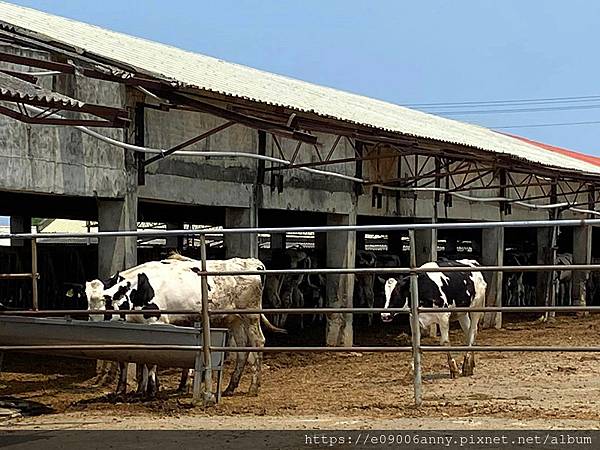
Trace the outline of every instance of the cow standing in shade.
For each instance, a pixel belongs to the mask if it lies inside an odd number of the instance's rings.
[[[160,323],[189,326],[202,318],[200,314],[202,303],[200,270],[200,262],[180,255],[175,255],[167,259],[146,263],[120,273],[118,282],[108,289],[98,292],[92,292],[88,299],[90,309],[136,309],[148,312],[142,315],[128,315],[124,318],[129,322],[152,323]],[[257,275],[237,275],[233,276],[207,276],[209,309],[261,309],[262,286],[261,277]],[[269,323],[264,315],[257,314],[233,315],[211,316],[211,326],[226,326],[237,346],[263,347],[265,340],[260,326],[261,320],[271,331],[286,332]],[[262,356],[258,353],[237,352],[232,377],[223,395],[231,395],[239,383],[244,367],[249,359],[252,374],[252,380],[249,393],[255,395],[259,392]],[[207,271],[230,271],[265,270],[263,263],[255,258],[235,258],[227,260],[207,260]],[[155,375],[155,367],[148,372],[150,395],[155,394],[158,388]],[[182,310],[193,310],[199,313],[172,315],[160,314],[157,309]],[[123,390],[123,378],[119,384]],[[144,385],[141,392],[146,392]]]
[[[460,260],[456,261],[446,260],[423,264],[420,268],[441,268],[440,272],[432,272],[420,273],[417,278],[418,292],[419,297],[418,301],[419,307],[438,308],[448,311],[441,313],[419,313],[419,322],[421,329],[428,329],[431,324],[438,323],[440,330],[440,345],[450,345],[449,336],[450,321],[455,318],[458,320],[465,336],[467,346],[474,346],[478,323],[483,313],[479,312],[460,313],[451,311],[452,307],[483,307],[485,303],[486,283],[481,272],[443,272],[443,267],[475,267],[479,264],[473,260]],[[408,308],[411,302],[410,289],[410,276],[399,278],[391,278],[386,281],[385,289],[386,293],[386,301],[385,308]],[[464,358],[461,375],[468,376],[472,375],[475,364],[474,352],[467,352]],[[461,373],[452,355],[448,351],[448,361],[451,377],[455,378]],[[390,322],[394,314],[382,313],[381,317],[384,322]]]

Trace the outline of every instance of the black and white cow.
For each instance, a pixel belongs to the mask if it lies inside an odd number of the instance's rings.
[[[274,308],[302,308],[305,304],[303,284],[305,284],[306,274],[268,274],[265,281],[264,298],[266,306]],[[298,247],[275,251],[272,256],[272,259],[269,265],[269,269],[310,269],[313,261],[304,249]],[[287,320],[288,314],[276,314],[273,318],[275,325],[281,327],[285,325]],[[303,319],[300,315],[300,326],[303,327]]]
[[[532,272],[505,272],[503,278],[503,290],[506,300],[506,306],[530,306],[535,304],[536,278],[536,274]],[[534,263],[532,253],[520,251],[513,249],[509,249],[505,251],[504,260],[504,265],[513,266],[523,266]]]
[[[202,302],[201,293],[200,262],[180,255],[174,255],[166,260],[148,262],[120,273],[118,281],[111,288],[93,292],[88,297],[90,309],[130,309],[147,310],[148,314],[138,315],[127,315],[126,320],[130,322],[151,323],[162,323],[187,326],[199,321]],[[234,276],[208,276],[209,298],[209,309],[261,309],[262,286],[261,277],[257,275],[236,275]],[[228,328],[236,346],[246,346],[263,347],[265,340],[260,326],[261,322],[271,331],[286,332],[271,325],[264,315],[252,314],[250,315],[235,315],[211,316],[211,326],[224,326]],[[252,380],[249,392],[252,396],[258,394],[261,372],[262,354],[240,352],[235,355],[234,368],[230,382],[223,395],[231,395],[238,385],[244,368],[249,359],[252,372]],[[252,258],[234,258],[227,260],[207,260],[207,271],[228,271],[265,270],[264,266],[260,260]],[[168,315],[157,313],[156,309],[185,310],[199,311],[192,314]],[[155,367],[149,373],[149,380],[151,384],[155,383]],[[124,381],[122,376],[120,382],[121,390]]]
[[[425,268],[440,268],[441,272],[428,272],[418,274],[417,281],[420,307],[444,309],[448,311],[443,313],[419,313],[419,322],[421,329],[428,330],[431,324],[438,323],[440,330],[440,345],[450,345],[449,336],[450,319],[455,319],[459,321],[465,337],[466,345],[470,346],[475,343],[478,323],[483,314],[482,312],[456,313],[452,312],[452,307],[484,307],[487,285],[481,272],[443,272],[443,267],[477,267],[478,263],[473,260],[441,260],[437,262],[428,262],[420,267]],[[385,308],[408,308],[411,302],[410,289],[410,275],[399,278],[390,278],[385,282],[386,300]],[[472,375],[475,363],[473,352],[467,352],[463,362],[462,375],[467,376]],[[457,364],[449,352],[448,361],[451,377],[455,378],[460,374]],[[381,317],[384,322],[390,322],[395,314],[387,313],[382,313]]]

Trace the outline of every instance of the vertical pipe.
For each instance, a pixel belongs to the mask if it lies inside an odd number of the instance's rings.
[[[203,363],[203,354],[201,350],[197,350],[195,357],[194,371],[193,388],[193,403],[198,405],[201,400],[202,394],[202,379],[200,375],[205,365]],[[194,326],[198,331],[195,336],[195,345],[200,346],[202,341],[200,331],[202,324],[198,322],[194,322]]]
[[[31,238],[31,258],[32,264],[31,268],[32,282],[32,307],[36,312],[39,308],[38,299],[38,272],[37,249],[37,243],[35,238]]]
[[[416,407],[422,405],[422,383],[421,364],[420,341],[420,328],[418,314],[419,299],[418,292],[418,274],[411,272],[410,277],[411,307],[411,321],[412,343],[414,382],[414,394]],[[409,230],[410,252],[410,265],[412,269],[416,268],[416,251],[415,230]]]
[[[203,401],[205,406],[212,402],[213,398],[212,389],[212,374],[211,353],[210,346],[211,342],[210,325],[210,319],[208,309],[208,284],[206,275],[201,275],[201,282],[202,306],[202,316],[204,371],[204,396]],[[207,271],[206,238],[205,234],[200,234],[201,258],[201,267],[203,272]]]
[[[557,294],[560,288],[560,271],[552,270],[550,273],[550,306],[556,306]],[[560,232],[558,226],[554,226],[552,229],[552,239],[551,243],[552,253],[552,265],[558,265],[558,258],[557,254],[558,250],[558,236]],[[555,319],[555,311],[546,312],[546,319]],[[552,215],[554,220],[558,220],[560,217],[560,212],[556,210]]]
[[[504,232],[505,230],[503,226],[497,229],[502,234],[498,234],[497,242],[496,255],[496,264],[499,266],[503,266],[504,258]],[[500,307],[502,306],[503,287],[503,277],[504,273],[501,271],[497,271],[494,275],[496,279],[496,291],[495,306]],[[494,326],[497,330],[502,328],[502,311],[497,311],[494,320]]]

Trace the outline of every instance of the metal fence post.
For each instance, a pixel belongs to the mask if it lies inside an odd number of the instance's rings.
[[[419,302],[418,289],[418,273],[410,273],[410,280],[411,306],[411,321],[412,343],[414,382],[414,394],[416,407],[422,405],[422,380],[420,338],[420,327],[418,313]],[[415,230],[409,230],[410,252],[410,265],[412,269],[416,268],[416,251]]]
[[[193,401],[195,405],[200,402],[202,395],[202,383],[201,372],[203,368],[204,364],[203,365],[204,359],[202,351],[198,350],[195,355],[194,373],[193,384]],[[198,331],[195,337],[195,343],[198,347],[201,345],[201,341],[200,328],[202,328],[202,324],[198,322],[194,322],[194,326]]]
[[[37,243],[35,238],[31,238],[31,261],[32,291],[32,309],[37,311],[39,309],[38,298],[38,271],[37,248]]]
[[[212,390],[212,362],[210,344],[211,346],[210,318],[208,308],[209,299],[208,292],[208,281],[206,275],[201,275],[202,312],[203,348],[204,366],[204,393],[203,402],[205,406],[213,402],[214,398]],[[207,268],[206,241],[205,233],[200,235],[201,259],[201,267],[203,272],[206,272]]]

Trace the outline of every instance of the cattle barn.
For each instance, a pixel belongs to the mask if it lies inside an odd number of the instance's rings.
[[[408,234],[404,232],[358,233],[219,234],[219,228],[532,220],[591,218],[599,215],[600,158],[587,155],[373,99],[277,75],[10,4],[0,2],[0,215],[10,216],[10,233],[28,232],[42,223],[69,219],[101,231],[135,230],[143,226],[176,229],[211,227],[209,258],[257,257],[268,267],[327,268],[408,265]],[[94,278],[107,279],[116,272],[166,255],[172,250],[198,258],[197,240],[182,237],[148,241],[127,237],[64,241],[41,240],[38,246],[39,309],[73,308],[72,288]],[[473,259],[484,265],[552,264],[553,233],[560,254],[568,254],[574,263],[585,264],[600,256],[592,225],[569,229],[537,228],[461,230],[416,230],[417,264],[443,257]],[[321,345],[352,345],[358,333],[367,333],[382,325],[379,315],[332,314],[327,317],[272,317],[274,325],[316,332],[290,333],[292,343],[317,342]],[[285,279],[287,305],[345,307],[365,305],[364,288],[356,289],[353,275],[331,275]],[[488,305],[544,305],[549,273],[505,274],[485,272]],[[0,245],[0,273],[28,272],[32,255],[28,242],[15,240]],[[589,272],[573,272],[564,288],[564,304],[599,304]],[[32,308],[32,280],[0,280],[0,303],[11,308]],[[383,306],[383,283],[374,277],[365,281],[373,291],[373,306]],[[502,327],[502,313],[487,314],[482,325]],[[302,299],[293,293],[302,288]]]

